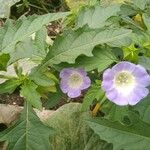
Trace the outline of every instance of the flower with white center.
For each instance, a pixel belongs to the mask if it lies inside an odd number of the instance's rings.
[[[144,67],[140,65],[136,65],[132,63],[124,61],[117,64],[110,69],[107,69],[103,74],[102,89],[106,92],[106,96],[109,100],[118,105],[136,105],[137,103],[148,95],[149,91],[147,88],[150,84],[150,75],[149,75]]]
[[[68,97],[73,98],[75,98],[81,95],[81,91],[88,88],[91,84],[91,81],[84,69],[80,68],[67,68],[63,69],[60,73],[60,77],[61,79],[60,83],[60,87],[63,92],[63,93],[67,93]]]

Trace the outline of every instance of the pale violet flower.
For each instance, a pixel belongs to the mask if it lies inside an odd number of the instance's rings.
[[[81,95],[81,91],[88,88],[91,84],[91,81],[84,69],[80,68],[67,68],[63,69],[60,73],[60,77],[61,79],[60,83],[60,87],[63,92],[63,93],[67,93],[68,97],[73,98],[75,98]]]
[[[150,76],[147,72],[145,68],[140,65],[136,65],[132,63],[125,61],[124,61],[117,64],[110,69],[107,69],[104,73],[103,75],[102,88],[106,93],[106,96],[109,100],[118,105],[134,105],[138,103],[141,100],[148,95],[149,91],[146,87],[148,87],[150,84]]]

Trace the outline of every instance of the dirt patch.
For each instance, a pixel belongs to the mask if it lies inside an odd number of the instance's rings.
[[[1,104],[5,104],[16,105],[23,106],[24,101],[22,97],[19,97],[21,96],[17,93],[19,92],[15,92],[12,94],[0,94],[0,102]]]

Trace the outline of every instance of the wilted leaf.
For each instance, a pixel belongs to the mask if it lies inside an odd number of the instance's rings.
[[[50,137],[50,142],[52,146],[53,144],[53,148],[52,150],[96,150],[112,150],[112,146],[107,144],[107,143],[99,139],[97,135],[93,133],[90,129],[86,124],[85,119],[90,117],[88,113],[82,113],[80,112],[81,106],[81,104],[75,103],[71,103],[63,106],[54,112],[50,118],[45,122],[48,126],[52,127],[56,130],[56,134],[52,137]]]

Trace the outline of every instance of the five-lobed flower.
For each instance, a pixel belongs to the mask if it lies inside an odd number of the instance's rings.
[[[81,95],[81,91],[88,88],[91,84],[91,80],[90,79],[87,75],[87,74],[83,68],[67,68],[63,69],[60,73],[60,77],[61,79],[60,83],[60,87],[63,92],[63,93],[67,93],[68,97],[73,98],[75,98]]]
[[[144,98],[148,95],[149,91],[147,87],[150,85],[150,76],[147,72],[145,68],[140,65],[136,65],[132,63],[125,61],[124,61],[117,64],[110,69],[110,68],[106,70],[103,74],[102,89],[106,92],[106,96],[109,100],[118,105],[135,105]]]

